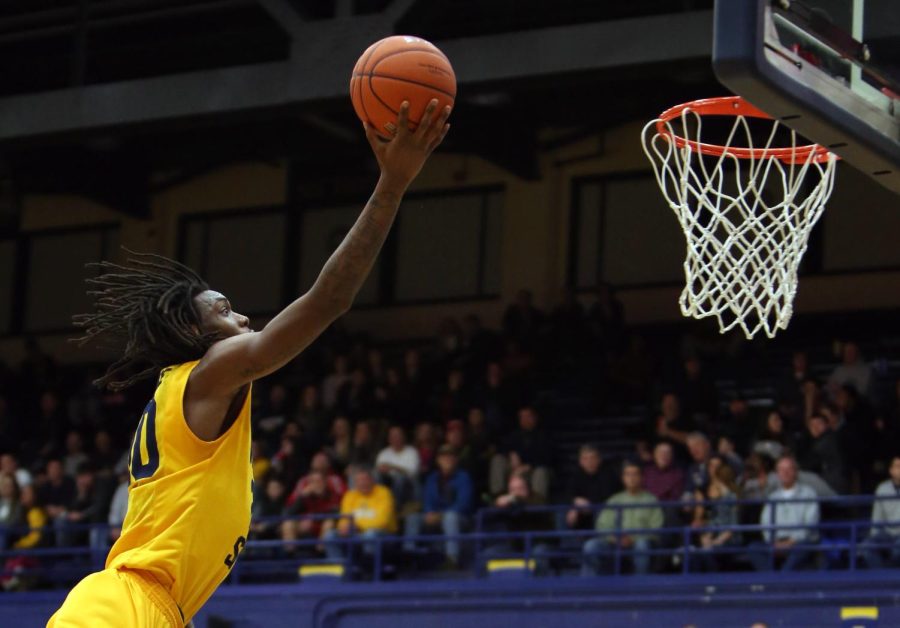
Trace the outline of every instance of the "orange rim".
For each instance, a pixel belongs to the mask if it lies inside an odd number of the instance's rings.
[[[673,142],[679,149],[689,145],[692,150],[705,155],[718,156],[725,154],[741,159],[759,159],[774,158],[787,163],[803,163],[810,159],[816,163],[826,162],[832,154],[823,146],[816,144],[792,147],[772,148],[752,148],[728,147],[689,140],[674,133],[668,123],[681,115],[686,109],[700,116],[740,116],[773,120],[771,116],[738,96],[729,96],[696,100],[672,107],[661,114],[656,124],[657,133]]]

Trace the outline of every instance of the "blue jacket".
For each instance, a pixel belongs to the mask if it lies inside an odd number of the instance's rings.
[[[424,512],[436,512],[453,511],[465,514],[471,513],[473,509],[473,489],[470,476],[465,470],[457,469],[442,486],[440,480],[440,471],[436,470],[430,473],[425,481],[424,500]]]

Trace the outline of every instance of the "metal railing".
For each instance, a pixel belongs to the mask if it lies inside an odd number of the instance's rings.
[[[347,575],[365,570],[375,581],[382,578],[388,565],[396,570],[415,570],[418,558],[425,554],[441,555],[442,550],[426,548],[458,541],[467,567],[456,572],[459,577],[471,577],[484,573],[486,564],[494,558],[519,558],[529,567],[522,572],[538,576],[581,569],[598,556],[586,552],[585,544],[592,539],[610,539],[602,557],[611,563],[608,574],[622,575],[628,563],[642,555],[658,562],[665,557],[667,573],[691,573],[703,568],[699,557],[711,557],[711,561],[728,560],[740,567],[759,566],[763,557],[769,570],[775,567],[780,555],[800,551],[819,558],[828,567],[853,571],[862,567],[864,555],[897,547],[900,556],[900,520],[872,523],[869,508],[877,501],[894,502],[900,497],[844,496],[825,498],[655,502],[632,505],[597,505],[586,509],[565,505],[520,507],[515,510],[489,507],[478,510],[471,518],[471,531],[453,535],[437,534],[364,536],[357,533],[350,516],[333,514],[268,517],[253,522],[279,526],[286,521],[350,519],[351,528],[345,537],[256,540],[252,534],[227,580],[234,584],[256,577],[279,576],[295,578],[298,566],[314,564],[342,564]],[[0,578],[33,576],[52,581],[71,581],[91,571],[102,569],[110,545],[108,524],[50,523],[43,530],[43,546],[24,550],[6,547],[0,551]],[[667,525],[657,528],[624,529],[622,523],[626,510],[657,508],[673,517],[698,507],[760,508],[773,503],[797,505],[813,503],[828,511],[824,520],[788,525],[776,522],[776,508],[770,508],[767,522],[726,525]],[[562,523],[565,513],[573,509],[595,516],[608,508],[617,511],[612,529],[569,529]],[[496,518],[522,515],[545,516],[545,528],[516,531],[490,529],[492,525],[503,526]],[[744,537],[743,541],[703,550],[694,543],[700,534],[727,532]],[[764,540],[764,535],[796,530],[807,532],[803,539],[783,552]],[[645,534],[657,541],[644,548],[623,547],[622,539]],[[34,530],[26,527],[0,527],[0,538],[8,539]],[[80,535],[89,539],[88,544],[56,546],[60,539]],[[323,556],[323,550],[328,546],[340,548],[340,559]],[[751,535],[759,537],[755,543],[745,544]],[[10,569],[11,557],[21,559]]]

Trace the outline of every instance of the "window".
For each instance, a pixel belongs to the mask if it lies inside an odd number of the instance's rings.
[[[227,296],[237,311],[246,314],[267,314],[277,311],[281,307],[285,256],[285,215],[283,210],[267,210],[226,214],[194,215],[185,218],[182,226],[181,259],[203,277],[211,287]]]
[[[492,296],[499,293],[502,226],[502,190],[495,188],[407,195],[389,238],[355,301],[355,305],[379,305]],[[327,259],[339,245],[357,219],[363,206],[361,202],[333,207],[308,208],[303,212],[300,243],[300,290],[305,291],[313,284]]]
[[[822,266],[824,271],[850,271],[854,270],[900,268],[900,249],[897,245],[897,235],[900,231],[900,213],[896,196],[855,169],[842,163],[835,177],[835,185],[822,217],[824,258]]]
[[[577,181],[574,188],[571,234],[570,278],[577,288],[591,289],[601,282],[608,282],[615,286],[629,286],[679,282],[683,279],[682,269],[685,241],[677,220],[663,200],[652,176],[641,175]]]
[[[361,204],[305,210],[302,215],[300,256],[299,291],[304,292],[312,286],[326,261],[339,245],[358,217],[362,208]],[[358,305],[375,304],[379,302],[380,284],[383,253],[378,259],[369,276],[360,291],[354,303]]]
[[[396,236],[396,277],[393,295],[398,302],[495,296],[500,291],[503,206],[503,191],[495,189],[409,196],[402,205]]]
[[[85,278],[92,274],[85,268],[85,264],[114,257],[118,248],[119,229],[113,225],[93,228],[30,234],[28,241],[28,278],[24,320],[27,332],[70,329],[72,315],[90,311],[93,301],[86,294]]]

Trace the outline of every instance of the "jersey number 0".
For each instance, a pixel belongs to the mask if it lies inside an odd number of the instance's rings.
[[[151,399],[144,411],[136,431],[130,458],[131,475],[136,480],[149,478],[159,469],[159,455],[155,431],[156,404],[155,399]],[[141,442],[146,443],[147,463],[143,462],[141,450]]]

